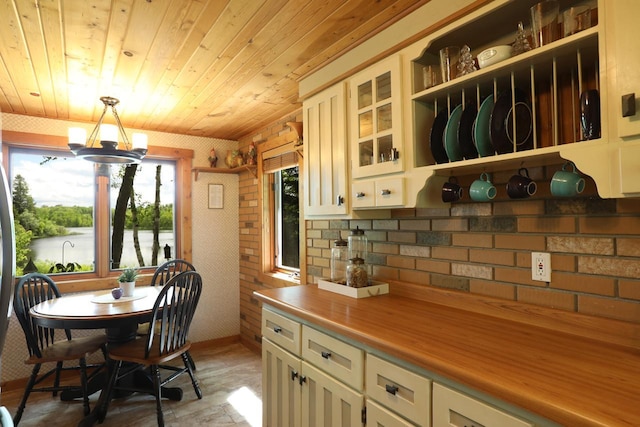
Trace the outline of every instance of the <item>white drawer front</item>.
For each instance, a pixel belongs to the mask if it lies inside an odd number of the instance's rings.
[[[366,425],[369,427],[415,427],[415,424],[409,422],[394,414],[376,403],[375,401],[367,399],[366,406]]]
[[[352,207],[355,208],[374,207],[376,202],[375,191],[375,186],[374,181],[368,180],[370,181],[357,181],[352,184],[352,190],[351,199]]]
[[[307,326],[303,324],[302,335],[302,358],[358,391],[363,391],[364,352],[359,349]]]
[[[365,376],[366,394],[386,407],[408,419],[420,426],[430,426],[431,380],[372,355],[368,354],[366,361],[366,372]]]
[[[263,309],[262,314],[262,335],[281,347],[294,354],[300,357],[301,341],[301,324],[297,322],[282,316],[267,309]]]
[[[404,206],[404,178],[390,178],[388,179],[380,179],[375,181],[376,191],[375,195],[377,207],[388,206]]]
[[[481,401],[453,390],[434,382],[433,387],[433,427],[460,427],[472,425],[480,427],[484,426],[489,427],[533,427],[533,424],[502,411]]]

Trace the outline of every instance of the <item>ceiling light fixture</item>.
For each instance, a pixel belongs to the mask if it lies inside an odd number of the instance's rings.
[[[104,105],[104,110],[88,139],[86,139],[86,130],[82,128],[69,128],[69,135],[68,144],[71,151],[76,157],[85,159],[96,163],[119,164],[129,164],[134,163],[139,164],[147,152],[147,134],[133,133],[132,138],[133,145],[129,142],[116,110],[115,106],[119,103],[118,99],[111,97],[100,97]],[[104,124],[103,120],[110,106],[116,125]],[[124,149],[118,149],[118,133],[122,137]],[[100,137],[100,148],[97,143],[98,133]]]

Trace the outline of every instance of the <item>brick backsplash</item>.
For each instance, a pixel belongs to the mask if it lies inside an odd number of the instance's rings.
[[[510,173],[496,174],[494,182],[499,188],[499,196],[491,203],[473,203],[467,198],[446,208],[395,209],[374,219],[326,219],[306,221],[307,283],[313,283],[329,273],[329,249],[336,238],[348,236],[349,230],[358,227],[365,230],[369,243],[369,259],[374,278],[404,281],[430,287],[438,287],[608,318],[640,323],[640,199],[601,199],[596,195],[594,182],[590,178],[584,196],[568,199],[550,198],[548,190],[549,178],[558,167],[530,168],[529,172],[537,181],[540,189],[538,194],[527,200],[510,200],[501,192]],[[244,343],[256,345],[255,337],[261,335],[259,307],[252,295],[253,290],[280,285],[262,283],[258,278],[261,241],[257,180],[250,172],[241,173],[240,229],[242,234],[240,239],[241,269],[240,291],[241,333]],[[551,252],[552,281],[548,283],[532,281],[531,272],[531,251]],[[302,119],[299,115],[284,118],[255,134],[240,140],[240,147],[244,148],[252,141],[259,144],[279,136],[289,121]],[[470,183],[475,177],[459,177],[461,183]]]

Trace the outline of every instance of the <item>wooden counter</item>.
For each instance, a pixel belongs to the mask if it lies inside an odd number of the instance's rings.
[[[566,426],[640,426],[640,352],[637,347],[618,344],[624,339],[614,338],[609,342],[565,332],[572,328],[558,316],[558,328],[553,327],[554,318],[550,317],[531,325],[521,321],[526,314],[526,308],[513,315],[498,316],[503,307],[488,315],[491,305],[485,297],[480,304],[473,304],[473,298],[466,294],[458,299],[454,291],[433,291],[433,301],[416,299],[394,293],[363,299],[355,299],[321,290],[313,285],[255,291],[254,295],[262,302],[395,357]],[[497,306],[509,306],[508,311],[517,303],[495,300]],[[540,317],[540,311],[532,309],[530,318]],[[637,331],[632,324],[628,332],[635,335]],[[575,324],[590,324],[582,319]],[[538,326],[546,322],[551,328]],[[601,329],[594,334],[605,334]],[[640,336],[635,336],[639,345]]]

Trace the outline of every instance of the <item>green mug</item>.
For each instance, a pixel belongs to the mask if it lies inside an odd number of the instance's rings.
[[[493,200],[497,194],[497,189],[491,182],[488,174],[483,172],[480,176],[480,178],[474,181],[471,185],[469,192],[469,194],[472,200],[477,201],[484,202]]]
[[[550,185],[551,194],[558,197],[570,197],[575,196],[583,192],[585,187],[585,180],[577,173],[575,165],[571,162],[567,162],[563,166],[561,171],[557,171],[553,176]],[[571,170],[566,170],[569,165]]]

